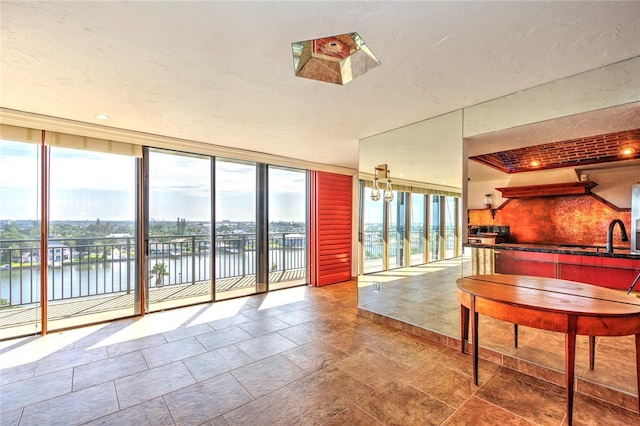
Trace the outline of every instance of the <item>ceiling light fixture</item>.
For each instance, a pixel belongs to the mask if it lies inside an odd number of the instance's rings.
[[[530,164],[531,167],[538,167],[542,164],[541,163],[539,160],[531,160],[529,164]]]
[[[110,117],[108,115],[104,114],[95,114],[95,116],[97,119],[104,120],[108,120]]]
[[[628,156],[632,155],[636,152],[635,148],[631,147],[624,147],[620,150],[620,154],[624,156]]]
[[[378,66],[380,62],[356,32],[292,43],[293,63],[296,76],[326,82],[343,85],[364,74],[370,70]]]
[[[379,201],[381,193],[380,195],[379,179],[386,179],[386,187],[384,191],[384,201],[388,203],[394,200],[394,196],[391,184],[390,171],[388,168],[387,164],[382,164],[375,167],[374,173],[373,188],[371,195],[371,199],[374,201]]]

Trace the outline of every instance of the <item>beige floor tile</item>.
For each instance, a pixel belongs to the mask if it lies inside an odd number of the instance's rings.
[[[348,355],[326,342],[321,340],[316,340],[309,343],[283,352],[282,355],[293,362],[301,368],[310,373],[315,372],[332,364]]]
[[[270,317],[263,318],[238,325],[238,327],[242,329],[250,334],[254,337],[260,336],[284,329],[290,326],[289,324],[274,317],[270,315]]]
[[[18,426],[23,412],[23,408],[17,409],[5,412],[0,412],[0,424],[4,426]]]
[[[136,425],[173,426],[175,424],[163,399],[161,398],[160,397],[114,413],[86,423],[87,426]]]
[[[253,336],[237,326],[232,326],[221,330],[217,330],[199,335],[194,337],[208,350],[212,350],[251,339]]]
[[[445,364],[434,362],[429,358],[399,376],[397,380],[405,384],[410,385],[419,390],[455,408],[461,405],[477,390],[477,386],[473,382],[472,376],[461,373],[453,369],[448,368]]]
[[[389,382],[410,368],[406,365],[392,359],[372,349],[365,349],[361,351],[344,358],[334,363],[337,367],[375,389],[376,389]]]
[[[0,412],[4,412],[13,410],[63,395],[72,391],[72,384],[73,370],[69,368],[67,369],[39,376],[29,379],[0,386]]]
[[[63,395],[26,407],[21,420],[21,424],[28,425],[42,425],[53,424],[76,425],[119,411],[118,401],[113,382],[109,382],[100,385]]]
[[[194,337],[188,337],[188,338],[148,348],[141,351],[149,368],[153,368],[200,354],[207,351],[206,350],[203,345]]]
[[[346,353],[355,353],[381,342],[386,336],[377,335],[352,329],[326,335],[322,337],[322,340],[330,344],[336,348]]]
[[[300,415],[306,408],[305,403],[287,388],[282,388],[265,395],[241,407],[226,413],[223,417],[227,424],[231,426],[260,425],[298,425],[297,420]]]
[[[613,426],[619,426],[640,425],[640,417],[637,412],[632,411],[607,403],[603,401],[580,394],[576,394],[574,401],[573,420],[574,425],[579,426],[598,426],[602,425]]]
[[[334,367],[329,367],[303,378],[287,386],[288,389],[309,404],[310,410],[321,419],[324,421],[328,420],[342,411],[366,395],[372,392],[372,388],[340,370]]]
[[[173,391],[195,383],[195,380],[183,363],[179,362],[165,365],[146,371],[124,377],[115,381],[120,408],[127,408],[140,403],[144,402]]]
[[[39,361],[35,372],[35,376],[49,373],[85,364],[108,358],[106,347],[93,349],[85,348],[72,349],[54,353],[44,358]]]
[[[308,374],[297,365],[280,354],[276,354],[268,358],[263,359],[236,369],[230,372],[254,398],[264,395],[282,387]]]
[[[164,395],[164,399],[175,422],[180,425],[198,425],[214,419],[251,401],[253,398],[231,374],[227,373],[188,386]]]
[[[73,390],[75,391],[124,377],[136,373],[143,371],[148,370],[148,366],[140,352],[134,352],[117,357],[114,357],[75,367],[73,373]]]
[[[299,309],[292,311],[288,311],[275,317],[276,318],[290,325],[296,325],[305,323],[316,319],[315,314],[307,310],[303,309]]]
[[[212,350],[196,356],[182,360],[185,365],[198,382],[235,369],[254,362],[249,356],[233,345],[230,345],[225,347]]]
[[[190,337],[192,337],[210,332],[214,330],[210,325],[205,323],[206,324],[200,324],[189,326],[183,326],[178,328],[178,329],[163,333],[163,335],[167,341],[167,342],[171,342],[184,339]]]
[[[364,411],[385,425],[411,426],[440,425],[455,409],[410,386],[394,380],[356,404]]]
[[[494,426],[498,425],[521,426],[535,426],[533,423],[513,413],[479,398],[471,397],[467,402],[458,409],[443,424],[443,426]]]
[[[297,344],[277,333],[272,333],[266,335],[247,340],[236,344],[236,346],[244,352],[254,360],[260,360],[296,347]]]
[[[110,357],[113,357],[155,346],[167,343],[167,342],[163,335],[159,333],[155,333],[147,336],[124,341],[112,344],[107,346],[107,350]]]
[[[561,387],[506,368],[501,368],[485,383],[481,387],[474,395],[478,397],[538,424],[560,424],[565,416],[565,390]]]
[[[384,424],[379,422],[374,418],[356,406],[351,406],[337,415],[327,422],[322,425],[325,426],[343,426],[347,425],[352,426],[381,426]]]
[[[34,377],[37,365],[37,362],[29,362],[24,364],[19,364],[12,367],[0,369],[0,385],[6,385],[15,382],[29,379]]]

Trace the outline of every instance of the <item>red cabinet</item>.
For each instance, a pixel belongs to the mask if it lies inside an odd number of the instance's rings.
[[[554,278],[556,277],[556,255],[552,253],[546,253],[519,251],[499,250],[495,250],[495,272],[504,274],[527,275]]]
[[[634,280],[640,271],[640,260],[589,256],[571,255],[560,254],[558,257],[558,270],[559,274],[558,278],[602,286],[616,289],[627,290]],[[636,289],[640,291],[640,286]]]
[[[627,290],[640,271],[640,259],[616,258],[601,256],[573,255],[563,254],[519,251],[495,250],[495,273],[526,275],[563,279],[597,285],[615,289]],[[640,283],[636,288],[640,292]]]

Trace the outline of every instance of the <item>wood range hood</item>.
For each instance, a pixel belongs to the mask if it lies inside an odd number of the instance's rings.
[[[570,195],[583,195],[590,194],[592,188],[598,185],[594,182],[590,181],[583,181],[579,182],[570,182],[550,184],[545,184],[497,188],[495,189],[501,192],[503,198],[517,198],[532,197],[547,196]]]
[[[570,169],[568,170],[551,170],[518,174],[513,176],[507,187],[495,188],[502,193],[502,198],[518,198],[548,196],[571,195],[586,195],[591,193],[591,189],[598,184],[588,179],[583,180],[579,179],[575,170]]]

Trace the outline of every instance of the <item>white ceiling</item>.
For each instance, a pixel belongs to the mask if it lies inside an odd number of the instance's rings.
[[[640,55],[640,2],[212,2],[33,2],[1,1],[1,107],[92,123],[97,112],[111,115],[108,126],[238,148],[357,169],[359,139],[517,91]],[[294,77],[291,42],[357,31],[383,64],[345,87]],[[447,165],[443,163],[434,175],[446,173]]]

